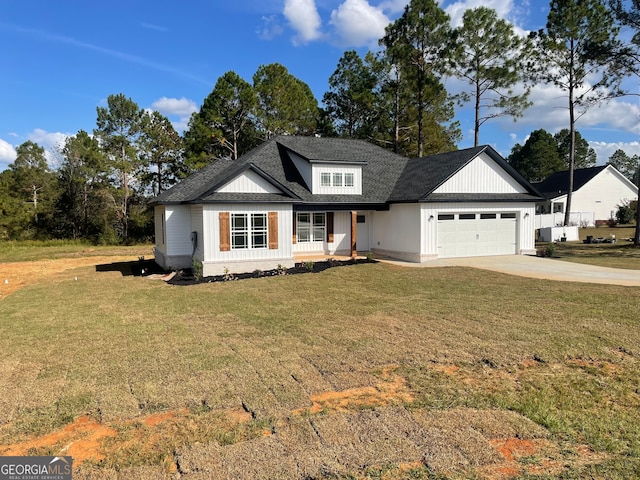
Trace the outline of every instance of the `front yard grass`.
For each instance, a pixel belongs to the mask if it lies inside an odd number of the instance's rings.
[[[63,240],[52,240],[48,241],[0,241],[0,263],[32,261],[104,255],[105,256],[133,255],[153,257],[153,246],[149,244],[130,246],[100,246],[81,241]]]
[[[611,228],[605,227],[593,228],[580,228],[580,242],[559,242],[555,244],[553,257],[566,261],[613,268],[632,269],[640,269],[640,248],[634,246],[629,240],[634,235],[635,227],[617,227]],[[586,244],[582,242],[589,235],[596,238],[611,239],[614,234],[617,243],[606,243]]]
[[[413,269],[379,263],[338,267],[316,274],[264,278],[181,287],[85,266],[33,283],[0,300],[0,454],[64,454],[92,439],[92,450],[74,451],[77,478],[170,478],[178,471],[184,478],[225,468],[241,478],[276,478],[284,467],[282,451],[297,452],[301,463],[318,478],[632,478],[640,476],[640,392],[640,306],[635,288],[535,280],[458,267]],[[423,454],[412,453],[417,443]]]

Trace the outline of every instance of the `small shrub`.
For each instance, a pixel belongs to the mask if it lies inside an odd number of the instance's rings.
[[[556,245],[553,241],[545,246],[543,246],[537,249],[537,256],[542,257],[553,257],[555,254],[556,249]]]
[[[280,264],[278,264],[276,268],[276,274],[280,276],[285,275],[287,274],[287,270],[286,267]]]
[[[224,281],[230,281],[235,280],[235,276],[229,271],[228,267],[224,267],[223,280]]]
[[[556,248],[556,244],[553,242],[552,242],[548,244],[545,249],[545,256],[548,257],[553,257],[555,254]]]
[[[201,261],[195,257],[192,257],[192,266],[193,276],[198,280],[202,278],[203,274],[203,265]]]
[[[310,272],[311,271],[313,271],[314,267],[314,262],[312,261],[306,261],[304,265],[305,269]]]
[[[623,224],[629,224],[633,220],[635,213],[634,209],[631,207],[630,202],[626,202],[621,205],[619,205],[616,214],[616,219],[618,223]]]
[[[371,252],[367,252],[366,257],[367,261],[372,261],[373,259],[373,253]]]

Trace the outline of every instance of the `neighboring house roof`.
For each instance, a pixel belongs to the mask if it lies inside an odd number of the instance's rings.
[[[554,173],[541,182],[533,184],[547,199],[550,199],[567,194],[569,189],[569,170]],[[607,164],[603,166],[575,169],[574,172],[574,183],[573,190],[574,192],[580,189],[602,171],[607,168]]]
[[[286,136],[278,136],[266,142],[234,161],[227,159],[217,160],[153,199],[150,204],[244,202],[276,202],[303,203],[310,206],[331,204],[336,208],[348,208],[354,206],[381,206],[398,202],[443,201],[506,201],[510,200],[525,201],[540,200],[541,194],[522,177],[490,146],[477,147],[416,159],[408,159],[365,141],[348,139]],[[512,176],[529,193],[521,194],[438,194],[432,193],[448,179],[483,152],[487,154]],[[313,195],[294,163],[294,155],[312,163],[337,163],[347,165],[362,165],[362,195]],[[283,194],[265,193],[227,193],[217,191],[225,184],[247,170],[254,172],[278,189]]]

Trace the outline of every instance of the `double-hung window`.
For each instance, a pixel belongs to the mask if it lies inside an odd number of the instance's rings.
[[[231,216],[231,249],[267,248],[268,244],[268,230],[267,215],[263,213],[255,213],[249,214],[243,213],[239,214],[233,213]]]
[[[310,242],[324,241],[326,233],[326,215],[324,212],[320,213],[305,213],[297,213],[297,241],[301,243]]]

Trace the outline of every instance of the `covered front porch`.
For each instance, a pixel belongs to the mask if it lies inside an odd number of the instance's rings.
[[[371,226],[374,212],[369,210],[363,210],[333,211],[328,210],[324,211],[296,211],[293,217],[293,228],[292,249],[295,260],[304,259],[353,258],[366,255],[370,250],[369,242]]]

